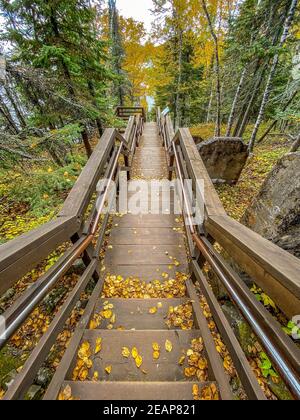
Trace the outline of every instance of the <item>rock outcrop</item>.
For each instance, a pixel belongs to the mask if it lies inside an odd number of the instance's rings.
[[[241,138],[216,137],[197,145],[198,150],[203,160],[209,174],[214,183],[224,183],[235,184],[238,180],[248,158],[248,150],[246,145]]]
[[[264,183],[262,188],[252,205],[246,212],[241,222],[261,235],[299,258],[300,258],[300,152],[286,154],[277,164]]]

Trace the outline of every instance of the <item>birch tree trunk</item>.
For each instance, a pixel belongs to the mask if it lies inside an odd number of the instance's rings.
[[[219,137],[221,134],[221,83],[220,70],[220,66],[219,47],[218,38],[215,32],[210,15],[208,11],[207,5],[205,0],[202,0],[202,6],[208,22],[212,38],[213,38],[215,46],[215,60],[216,84],[216,89],[217,107],[216,130],[216,135]]]
[[[227,128],[226,136],[229,137],[231,133],[234,122],[234,118],[236,113],[236,110],[241,91],[244,83],[247,72],[247,67],[245,67],[241,75],[241,77],[236,92],[232,106]]]
[[[179,31],[179,46],[178,67],[178,80],[177,84],[176,103],[175,105],[176,109],[175,128],[179,128],[181,125],[181,118],[182,120],[181,111],[181,94],[182,74],[182,56],[183,50],[182,52],[183,46],[183,34],[181,28]]]
[[[279,54],[277,53],[274,57],[272,66],[271,67],[263,97],[260,109],[254,129],[250,140],[249,147],[249,152],[252,153],[254,149],[256,138],[264,116],[266,107],[269,101],[270,96],[272,91],[272,85],[273,79],[275,75],[279,61]],[[298,0],[292,0],[290,8],[284,24],[283,32],[278,46],[280,49],[284,44],[288,36],[294,17],[296,10]]]

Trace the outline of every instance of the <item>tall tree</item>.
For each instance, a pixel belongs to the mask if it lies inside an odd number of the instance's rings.
[[[123,64],[125,55],[124,52],[120,30],[119,20],[119,16],[116,4],[116,0],[108,0],[109,10],[109,27],[111,46],[111,54],[112,68],[117,77],[115,79],[113,84],[114,88],[114,94],[117,99],[120,106],[123,106],[125,103],[125,90],[124,81],[125,77],[123,69]]]
[[[280,57],[278,51],[274,57],[269,73],[261,104],[257,119],[251,137],[249,145],[249,151],[253,152],[254,147],[259,128],[260,128],[271,93],[272,89],[272,84],[279,62]],[[289,34],[290,29],[292,25],[296,10],[298,0],[291,0],[290,7],[288,11],[286,19],[284,24],[283,31],[278,47],[280,49],[283,47],[286,41]]]

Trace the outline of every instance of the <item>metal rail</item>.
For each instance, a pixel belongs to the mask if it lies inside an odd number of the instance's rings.
[[[296,347],[292,342],[277,326],[275,322],[271,322],[267,312],[264,307],[257,307],[258,302],[254,302],[254,298],[249,290],[239,288],[234,282],[232,274],[221,262],[216,253],[206,240],[199,235],[193,221],[193,211],[184,186],[184,179],[176,146],[178,135],[175,135],[171,142],[171,149],[173,153],[175,161],[177,175],[179,179],[183,198],[183,216],[186,226],[190,233],[193,241],[199,251],[211,267],[220,280],[239,309],[257,336],[259,341],[267,351],[274,365],[294,397],[300,400],[300,353]],[[166,126],[162,125],[160,120],[159,125],[165,144],[165,149],[169,151],[170,147],[167,143],[168,135],[164,129],[166,130]],[[264,313],[265,317],[262,317],[260,312]],[[242,280],[238,279],[241,285]],[[235,281],[238,277],[236,274]],[[266,320],[270,321],[267,324]]]

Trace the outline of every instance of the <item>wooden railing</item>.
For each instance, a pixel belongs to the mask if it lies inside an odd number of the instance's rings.
[[[193,197],[189,197],[183,191],[183,214],[186,225],[187,238],[192,257],[191,272],[200,283],[201,289],[209,304],[219,329],[223,334],[244,386],[249,395],[258,395],[251,372],[227,320],[202,271],[203,265],[206,261],[255,333],[294,396],[300,399],[300,351],[286,334],[282,330],[281,326],[255,297],[240,277],[239,272],[243,270],[272,298],[289,319],[300,315],[300,260],[280,248],[231,218],[226,213],[202,160],[189,130],[185,128],[179,129],[175,134],[170,115],[163,116],[158,109],[157,119],[166,152],[167,161],[170,169],[170,180],[175,171],[178,179],[182,180],[182,190],[184,190],[183,181],[187,179],[193,182]],[[204,184],[204,190],[201,194],[203,208],[202,221],[198,225],[192,218],[194,210],[193,206],[195,197],[199,197],[199,181]],[[219,244],[229,258],[227,262],[214,246],[215,243]],[[232,262],[236,268],[235,272],[232,267]]]
[[[142,107],[136,106],[138,107],[134,107],[119,106],[116,110],[116,115],[120,118],[126,121],[128,121],[131,116],[135,116],[140,115],[143,120],[146,121],[146,113],[144,108]]]
[[[136,146],[142,133],[143,119],[139,115],[130,117],[124,137],[115,129],[107,129],[104,133],[90,158],[66,200],[60,213],[56,219],[40,227],[5,244],[0,246],[0,295],[11,287],[38,264],[44,260],[63,243],[71,242],[71,246],[49,270],[20,296],[2,316],[5,321],[5,333],[1,329],[0,348],[4,345],[49,292],[54,288],[60,278],[67,273],[76,260],[82,258],[86,268],[84,272],[51,323],[48,329],[27,361],[8,392],[9,399],[15,399],[20,398],[24,395],[46,357],[74,307],[91,278],[103,281],[99,266],[99,260],[100,250],[103,243],[109,218],[109,211],[102,217],[102,207],[107,204],[108,187],[97,189],[98,180],[103,179],[115,182],[118,187],[119,176],[121,171],[128,173],[130,157]],[[125,166],[120,166],[120,154],[124,156]]]

